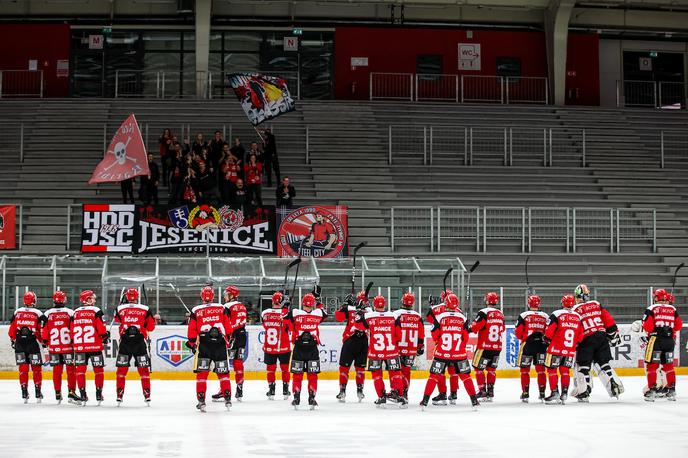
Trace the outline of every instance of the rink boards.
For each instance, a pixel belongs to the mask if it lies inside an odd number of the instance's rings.
[[[155,372],[188,372],[192,370],[193,356],[185,345],[186,326],[160,326],[152,333],[151,340],[152,363]],[[614,357],[614,366],[620,368],[641,368],[645,347],[640,343],[639,335],[631,332],[630,325],[618,325],[622,336],[622,344],[611,350]],[[321,368],[323,372],[337,372],[343,327],[338,325],[321,326]],[[248,345],[244,369],[248,372],[261,372],[265,370],[262,347],[265,334],[261,325],[247,326],[248,338]],[[500,356],[499,370],[516,369],[519,347],[519,342],[515,335],[513,326],[508,326],[503,336],[504,346]],[[3,337],[0,341],[0,371],[15,371],[14,352],[7,337]],[[429,369],[434,344],[429,335],[430,328],[426,326],[426,354],[416,358],[415,370],[425,371]],[[106,364],[106,371],[115,371],[115,359],[118,349],[118,341],[112,341],[105,348]],[[680,336],[677,340],[675,352],[678,366],[687,360],[685,353],[685,339]],[[467,346],[471,358],[476,337],[472,335]],[[8,326],[0,326],[0,335],[7,336]],[[112,335],[116,335],[115,328]]]

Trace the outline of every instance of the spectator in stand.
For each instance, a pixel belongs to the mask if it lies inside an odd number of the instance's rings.
[[[188,312],[186,312],[184,316],[184,319],[178,324],[183,325],[188,325],[190,318],[190,313]]]
[[[227,154],[221,166],[222,175],[221,178],[220,188],[223,203],[231,205],[237,180],[239,179],[239,175],[241,171],[241,167],[236,158],[231,154]]]
[[[248,201],[249,197],[247,190],[245,189],[243,179],[239,178],[236,183],[236,187],[233,194],[232,201],[232,208],[238,211],[242,211],[245,215],[248,214]]]
[[[172,141],[172,135],[170,129],[164,129],[163,133],[159,139],[159,150],[161,159],[162,179],[163,186],[168,186],[169,170],[171,169],[169,160],[175,156],[169,154],[174,148]],[[172,145],[172,148],[169,146]]]
[[[194,142],[191,146],[191,150],[198,155],[199,154],[201,153],[202,149],[207,148],[207,143],[204,139],[204,138],[203,134],[199,133],[198,133],[195,138]]]
[[[241,141],[239,137],[234,138],[234,143],[230,149],[230,152],[242,163],[244,162],[246,153],[245,149],[241,143]]]
[[[213,169],[217,171],[222,160],[223,150],[225,145],[228,144],[224,140],[222,136],[222,132],[217,129],[214,133],[214,138],[208,143],[208,147],[209,151],[208,155],[213,166]]]
[[[278,157],[277,155],[276,140],[270,129],[265,129],[263,134],[264,156],[264,164],[268,187],[272,187],[272,170],[274,169],[277,184],[280,182],[280,170]]]
[[[197,192],[194,187],[196,180],[195,162],[193,160],[192,154],[184,155],[184,164],[182,168],[183,180],[182,200],[188,204],[193,204],[197,203]]]
[[[261,188],[262,178],[263,164],[258,161],[256,154],[252,153],[251,152],[248,163],[244,167],[244,172],[248,186],[249,202],[257,206],[262,206],[262,192]]]
[[[290,178],[287,176],[285,176],[280,185],[276,189],[276,206],[293,206],[293,199],[295,196],[295,190],[294,186],[290,184]]]
[[[163,319],[159,313],[155,313],[153,317],[154,320],[156,325],[167,325],[168,323]]]
[[[154,157],[152,153],[148,153],[148,164],[150,172],[149,175],[141,177],[140,198],[146,206],[152,203],[159,205],[158,194],[158,189],[160,174],[158,164],[154,161]]]
[[[257,142],[252,142],[249,150],[246,154],[246,157],[245,162],[248,163],[251,155],[254,154],[256,157],[257,161],[262,163],[263,161],[263,152],[259,149],[258,144]]]
[[[184,169],[186,166],[184,157],[182,151],[181,146],[178,142],[176,145],[175,155],[170,162],[170,169],[171,171],[169,181],[170,185],[169,194],[169,204],[174,205],[182,201],[184,189],[184,179],[186,175],[186,171]]]
[[[195,158],[196,162],[205,164],[208,171],[211,175],[214,174],[216,169],[213,166],[213,164],[209,157],[209,153],[208,148],[202,148],[200,154],[197,153]]]
[[[182,141],[182,147],[184,154],[189,154],[193,151],[191,146],[190,141],[188,137],[184,137]]]
[[[134,204],[135,202],[133,194],[133,189],[134,177],[129,179],[125,179],[120,182],[123,201],[124,205],[125,204],[129,203]],[[128,195],[130,198],[130,203],[127,199]]]
[[[199,202],[215,206],[219,206],[220,201],[220,197],[218,193],[217,184],[216,180],[207,167],[205,162],[199,162],[199,172],[196,176],[196,182],[195,189],[197,190]]]

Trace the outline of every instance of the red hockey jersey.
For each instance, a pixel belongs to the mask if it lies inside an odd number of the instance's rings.
[[[361,330],[367,329],[369,333],[370,339],[368,347],[368,359],[391,359],[399,356],[399,352],[396,342],[396,318],[393,312],[387,311],[380,312],[376,311],[371,311],[358,314],[356,327]]]
[[[107,330],[103,320],[103,314],[99,307],[93,306],[81,306],[74,310],[72,317],[71,328],[71,333],[74,351],[78,353],[99,352],[103,351],[103,342],[101,336],[105,334]]]
[[[58,307],[47,310],[44,314],[42,330],[42,340],[46,343],[49,353],[56,354],[64,354],[73,352],[73,346],[71,336],[71,322],[73,311],[66,307]]]
[[[122,336],[127,329],[132,326],[137,328],[144,338],[147,338],[149,333],[155,329],[155,321],[151,312],[148,306],[141,304],[136,304],[130,303],[128,304],[123,304],[118,306],[115,316],[115,322],[120,323],[119,330],[119,335]]]
[[[396,323],[396,340],[399,351],[402,356],[416,356],[418,348],[424,346],[425,334],[425,329],[421,315],[417,311],[404,309],[399,309],[394,312]]]
[[[221,303],[206,303],[194,307],[191,311],[189,322],[187,329],[187,337],[189,341],[195,342],[200,334],[208,333],[212,328],[216,328],[227,341],[227,337],[231,332],[231,324],[227,310]]]
[[[268,354],[282,354],[291,351],[290,338],[291,322],[284,318],[288,313],[288,308],[267,308],[262,313],[262,325],[265,331],[263,346],[263,351]]]
[[[245,328],[247,321],[247,311],[245,306],[241,302],[237,301],[233,301],[224,304],[224,307],[228,310],[231,327],[230,334],[238,329]]]
[[[446,307],[444,303],[441,303],[431,307],[426,316],[426,322],[432,325],[434,324],[436,320],[436,316],[446,311]]]
[[[651,304],[646,310],[643,319],[643,329],[649,334],[656,334],[659,332],[671,333],[671,337],[675,339],[676,332],[680,331],[683,325],[682,321],[677,310],[673,305],[665,304]]]
[[[544,335],[547,325],[548,315],[541,311],[534,311],[530,310],[521,313],[518,318],[515,328],[515,335],[521,342],[525,342],[531,335]]]
[[[546,352],[553,355],[568,356],[572,356],[575,354],[577,345],[582,341],[583,335],[583,328],[581,322],[580,316],[574,312],[565,309],[561,309],[552,313],[548,320],[545,336],[550,342]]]
[[[299,336],[305,332],[309,332],[314,338],[319,345],[320,343],[319,326],[322,321],[324,321],[327,315],[323,308],[320,305],[310,312],[300,309],[292,309],[285,317],[291,324],[293,330],[292,335],[292,342],[295,343]]]
[[[343,342],[353,335],[356,330],[361,328],[357,328],[356,324],[357,314],[357,308],[354,306],[348,306],[344,309],[340,309],[335,311],[335,317],[336,321],[341,322],[347,321],[342,336],[342,340]],[[369,307],[365,307],[363,312],[369,312],[373,310]]]
[[[18,332],[25,327],[40,341],[42,338],[41,327],[41,323],[43,315],[41,311],[32,307],[20,307],[14,312],[13,317],[10,323],[8,334],[11,340],[16,340]]]
[[[492,307],[485,307],[479,311],[476,318],[471,324],[470,328],[472,333],[478,334],[477,349],[500,351],[502,348],[502,335],[505,329],[504,316],[500,310]]]
[[[466,349],[466,345],[470,334],[466,328],[466,318],[461,312],[455,311],[447,311],[435,316],[435,323],[431,332],[435,345],[435,349],[434,358],[452,360],[462,360],[467,358]]]
[[[616,324],[611,314],[596,301],[589,301],[587,302],[575,305],[571,310],[576,313],[581,317],[581,321],[583,328],[583,339],[597,332],[604,332],[609,329],[614,331],[616,328]]]

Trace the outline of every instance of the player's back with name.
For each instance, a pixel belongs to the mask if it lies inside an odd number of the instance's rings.
[[[87,352],[99,352],[103,350],[103,344],[101,336],[107,331],[103,322],[103,312],[97,306],[81,306],[74,310],[72,317],[71,326],[72,339],[74,346],[74,351],[78,353]]]
[[[280,354],[290,352],[290,340],[289,336],[290,322],[284,318],[289,312],[287,308],[266,308],[261,314],[261,320],[265,333],[263,348],[264,352],[270,354]]]
[[[224,304],[225,307],[228,311],[230,322],[232,327],[232,331],[242,328],[246,326],[248,314],[246,308],[242,302],[236,301],[232,301]]]
[[[47,342],[48,349],[50,353],[60,354],[73,352],[73,347],[71,339],[71,326],[73,311],[66,307],[55,307],[44,311],[42,331],[42,339]]]
[[[9,330],[9,335],[12,340],[16,339],[22,332],[22,328],[26,328],[30,335],[25,335],[21,337],[40,337],[41,329],[41,322],[43,315],[41,311],[32,307],[21,307],[14,311]]]
[[[586,338],[598,332],[605,332],[607,328],[611,327],[615,322],[607,310],[603,308],[599,302],[593,300],[578,304],[575,305],[571,310],[580,316],[583,329],[583,337]]]
[[[548,319],[548,324],[545,335],[550,341],[547,352],[556,355],[567,356],[571,356],[576,352],[576,347],[582,338],[583,333],[580,316],[571,310],[561,309],[553,312]]]
[[[505,323],[504,316],[502,311],[493,307],[485,307],[479,311],[475,319],[471,325],[471,331],[477,334],[477,348],[487,350],[501,351],[502,347],[502,341],[501,336],[505,328]]]
[[[397,329],[397,345],[401,355],[415,355],[419,344],[424,341],[425,335],[425,330],[422,316],[417,311],[413,310],[400,309],[393,312],[395,317]]]
[[[646,310],[643,319],[643,329],[649,334],[665,335],[669,337],[673,337],[675,332],[679,331],[682,326],[682,321],[675,306],[668,304],[651,304]]]
[[[372,359],[391,359],[399,356],[399,352],[396,343],[396,318],[393,312],[387,311],[370,311],[360,314],[360,324],[369,330],[370,342],[368,349],[368,357]]]
[[[319,345],[320,341],[319,332],[319,325],[326,318],[326,314],[322,308],[318,307],[308,312],[301,309],[291,309],[284,319],[291,321],[293,329],[292,340],[295,343],[304,332],[310,333]]]
[[[457,360],[466,359],[466,346],[469,335],[467,327],[467,320],[464,314],[458,311],[450,311],[448,310],[435,316],[435,323],[432,332],[432,336],[435,343],[435,352],[434,357],[438,359],[449,360]]]
[[[189,340],[194,340],[199,336],[207,334],[214,328],[225,338],[231,330],[227,309],[221,303],[207,303],[195,306],[191,311],[188,329],[188,336]]]
[[[148,334],[148,332],[153,330],[155,326],[153,316],[148,306],[141,304],[129,303],[119,305],[115,317],[116,322],[120,322],[119,331],[120,336],[124,334],[129,327],[136,327],[145,339]]]
[[[521,313],[518,318],[515,328],[516,337],[523,341],[530,340],[543,336],[545,332],[547,324],[548,316],[545,312],[532,310],[528,310]]]

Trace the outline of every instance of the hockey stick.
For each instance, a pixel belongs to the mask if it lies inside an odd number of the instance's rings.
[[[466,302],[469,303],[470,314],[472,315],[472,305],[470,289],[471,278],[471,274],[478,268],[480,264],[480,260],[477,260],[471,267],[468,271],[468,275],[466,289]]]
[[[178,290],[172,283],[168,283],[168,286],[172,289],[173,293],[175,296],[186,310],[191,315],[191,311],[187,306],[181,297],[178,292]]]
[[[447,278],[451,273],[453,271],[453,267],[450,267],[445,273],[443,280],[443,291],[446,295],[447,288],[446,287],[446,282]]]
[[[301,250],[305,239],[306,238],[302,239],[299,248],[299,255],[298,259],[299,261],[296,266],[296,270],[294,280],[292,291],[290,298],[294,296],[299,272],[300,266],[302,260],[301,255]]]
[[[299,257],[293,261],[288,264],[285,270],[285,272],[282,290],[286,295],[287,289],[286,291],[287,283],[288,273],[291,268],[301,262],[301,258]]]
[[[354,251],[352,269],[351,293],[353,295],[355,290],[356,268],[356,260],[357,254],[359,250],[367,245],[366,241],[359,243],[354,249]]]
[[[531,256],[527,256],[525,262],[525,274],[527,290],[528,295],[530,295],[532,291],[531,287],[530,286],[529,276],[528,265],[530,257]]]
[[[681,263],[675,270],[673,276],[672,282],[671,293],[673,295],[674,290],[677,278],[678,273],[680,269],[682,269],[685,265],[685,263]]]
[[[117,315],[116,308],[118,307],[115,307],[115,312],[113,313],[113,317],[108,329],[108,333],[110,333],[116,319],[116,313]],[[122,287],[119,299],[118,306],[122,304],[123,302],[125,287]]]
[[[151,342],[150,335],[147,335],[146,340],[146,344],[148,352],[149,360],[149,372],[153,374],[152,359],[151,346]],[[145,283],[141,283],[141,290],[143,298],[144,301],[146,306],[149,306],[148,298]]]

